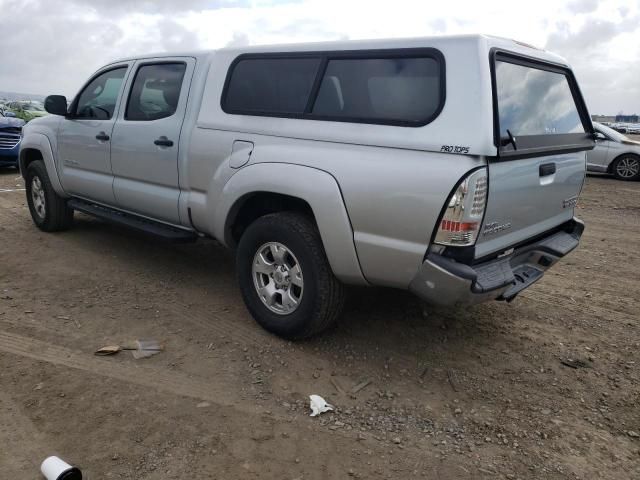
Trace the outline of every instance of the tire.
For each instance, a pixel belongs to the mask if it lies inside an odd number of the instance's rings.
[[[66,200],[58,195],[53,188],[44,164],[43,160],[35,160],[28,165],[25,181],[27,200],[30,212],[35,225],[41,230],[47,232],[52,232],[66,230],[73,224],[73,210],[68,207]]]
[[[249,226],[241,237],[236,254],[237,274],[242,297],[250,313],[263,328],[281,337],[292,340],[307,338],[326,330],[337,322],[344,304],[344,287],[334,276],[326,256],[318,229],[308,217],[294,212],[281,212],[260,217]],[[274,291],[279,292],[272,295],[267,294]]]
[[[619,157],[612,163],[611,171],[616,178],[622,180],[640,180],[640,157],[635,155],[627,154]]]

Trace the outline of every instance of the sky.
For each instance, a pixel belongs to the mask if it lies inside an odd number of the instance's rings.
[[[592,114],[640,113],[640,0],[383,0],[22,0],[0,0],[0,91],[10,91],[73,96],[91,73],[111,60],[140,53],[211,49],[232,45],[253,45],[328,40],[406,37],[470,33],[483,33],[516,39],[559,54],[569,59]]]

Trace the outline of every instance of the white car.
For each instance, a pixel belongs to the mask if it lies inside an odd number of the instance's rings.
[[[616,178],[624,180],[636,180],[640,179],[640,142],[632,140],[626,136],[606,126],[596,122],[592,122],[596,132],[596,147],[587,153],[587,170],[590,171],[608,173],[613,174]]]

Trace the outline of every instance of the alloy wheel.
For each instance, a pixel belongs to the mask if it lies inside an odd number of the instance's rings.
[[[304,281],[301,266],[297,259],[290,249],[278,242],[268,242],[259,247],[254,257],[252,265],[252,273],[255,289],[263,304],[271,311],[277,314],[284,315],[293,313],[299,306],[302,298],[304,287]]]
[[[626,157],[617,162],[616,168],[616,172],[620,177],[625,178],[631,178],[637,176],[640,171],[640,161],[636,158],[630,157]]]
[[[33,206],[36,213],[39,218],[44,219],[46,215],[46,206],[45,193],[41,179],[37,176],[33,176],[31,183],[31,197],[33,202]]]

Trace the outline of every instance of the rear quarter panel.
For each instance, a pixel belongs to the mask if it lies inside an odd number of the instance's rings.
[[[299,164],[327,172],[336,179],[350,219],[357,253],[364,276],[371,284],[406,288],[421,265],[442,208],[455,185],[469,170],[484,165],[484,158],[400,149],[308,141],[260,136],[254,138],[255,145],[250,164],[265,162]],[[293,177],[288,180],[295,183],[298,179]],[[336,223],[336,228],[344,227]]]
[[[406,288],[422,263],[443,206],[456,184],[469,170],[484,165],[484,159],[476,157],[392,149],[357,147],[341,153],[340,158],[330,161],[330,168],[340,184],[354,230],[354,239],[364,274],[370,282],[380,285]]]

